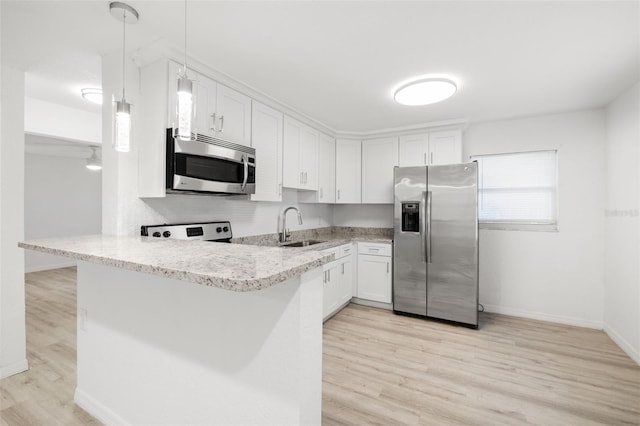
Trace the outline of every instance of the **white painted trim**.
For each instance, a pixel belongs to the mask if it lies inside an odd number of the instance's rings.
[[[607,335],[633,360],[640,366],[640,352],[634,349],[632,345],[627,342],[624,338],[611,327],[608,324],[604,323],[604,330]]]
[[[4,367],[0,367],[0,380],[16,374],[21,373],[28,370],[29,368],[27,359],[25,359]]]
[[[487,304],[483,304],[485,308],[485,312],[495,313],[531,319],[551,322],[575,326],[603,330],[603,323],[600,321],[586,320],[581,318],[562,316],[533,311],[529,311]]]
[[[37,272],[64,268],[77,266],[77,262],[74,260],[66,260],[53,264],[43,265],[32,267],[25,267],[25,273]]]
[[[80,407],[104,424],[109,425],[130,425],[111,410],[99,402],[94,398],[82,390],[77,387],[74,394],[74,402]]]
[[[371,307],[389,310],[393,310],[393,305],[387,303],[368,300],[355,297],[351,298],[351,303]]]

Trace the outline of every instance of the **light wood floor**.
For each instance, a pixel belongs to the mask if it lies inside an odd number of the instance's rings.
[[[395,315],[389,312],[355,305],[351,305],[324,324],[323,386],[323,425],[335,424],[504,425],[536,424],[543,425],[640,425],[640,368],[619,349],[603,332],[499,315],[483,314],[479,331]],[[72,402],[75,383],[75,346],[76,330],[75,268],[26,274],[27,342],[30,370],[0,381],[0,425],[93,425],[99,423]]]

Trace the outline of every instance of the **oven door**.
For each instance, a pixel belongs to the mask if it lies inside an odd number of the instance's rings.
[[[171,185],[172,190],[217,193],[242,194],[255,194],[255,155],[245,152],[209,143],[196,141],[182,141],[173,139],[173,169]]]

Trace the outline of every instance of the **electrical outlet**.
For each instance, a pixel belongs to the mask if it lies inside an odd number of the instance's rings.
[[[81,331],[86,331],[87,327],[87,320],[88,314],[87,310],[83,308],[79,308],[78,311],[78,326]]]

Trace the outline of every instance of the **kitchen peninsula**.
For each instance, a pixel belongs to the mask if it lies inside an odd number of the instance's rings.
[[[94,235],[90,236],[36,240],[20,243],[20,247],[78,259],[78,314],[76,403],[103,422],[110,424],[321,424],[322,347],[322,266],[334,257],[314,250],[301,250],[199,241],[164,240],[142,237]]]

